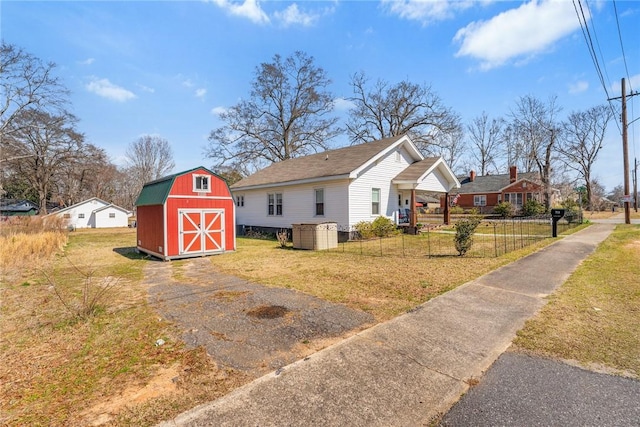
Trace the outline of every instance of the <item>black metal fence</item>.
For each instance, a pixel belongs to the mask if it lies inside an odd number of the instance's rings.
[[[447,256],[459,256],[455,243],[456,230],[454,226],[426,226],[413,233],[398,233],[386,237],[362,238],[355,228],[345,229],[333,223],[324,224],[306,224],[294,226],[293,237],[294,248],[324,250],[334,252],[358,254],[364,256],[425,258]],[[472,245],[465,254],[466,257],[497,257],[509,252],[520,249],[545,239],[552,237],[552,221],[549,216],[482,220],[472,237]],[[569,221],[562,219],[557,223],[557,232],[561,234],[582,223],[581,218],[569,218]]]

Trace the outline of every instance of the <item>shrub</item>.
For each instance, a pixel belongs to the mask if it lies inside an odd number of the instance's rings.
[[[464,209],[462,207],[458,206],[453,206],[452,208],[451,206],[449,210],[450,214],[462,214],[464,213]]]
[[[395,223],[390,219],[383,216],[378,216],[372,223],[372,230],[375,236],[380,237],[387,237],[392,235],[397,234],[397,227]]]
[[[456,234],[454,240],[456,249],[460,256],[464,256],[471,247],[473,243],[473,235],[481,220],[481,216],[474,215],[469,218],[462,219],[455,224]]]
[[[513,216],[515,210],[513,206],[510,202],[502,202],[495,206],[494,211],[497,214],[502,216],[503,217],[508,217]]]
[[[398,230],[394,222],[390,219],[383,216],[378,216],[373,222],[361,221],[355,224],[354,228],[358,233],[360,238],[365,239],[369,239],[375,237],[386,237],[397,234]]]
[[[532,199],[525,202],[523,209],[523,216],[534,216],[543,214],[545,212],[545,208],[543,204],[537,201]]]

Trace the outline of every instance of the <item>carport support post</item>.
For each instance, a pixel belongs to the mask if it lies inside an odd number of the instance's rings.
[[[444,223],[445,225],[449,225],[450,221],[449,200],[449,194],[448,191],[445,195],[444,215]]]

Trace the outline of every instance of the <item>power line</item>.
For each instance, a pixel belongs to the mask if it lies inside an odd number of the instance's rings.
[[[616,2],[617,1],[613,0],[614,12],[616,20],[617,30],[623,59],[626,75],[629,82],[629,89],[633,94],[633,89],[631,86],[631,80],[627,64],[625,52],[622,38],[618,14]]]
[[[604,77],[601,66],[600,66],[593,42],[584,10],[582,6],[581,0],[577,0],[578,5],[576,5],[576,0],[572,0],[573,6],[579,21],[586,44],[600,82],[606,94],[606,98],[609,102],[609,105],[615,117],[618,113],[612,103]],[[621,134],[623,130],[617,120],[615,122]]]

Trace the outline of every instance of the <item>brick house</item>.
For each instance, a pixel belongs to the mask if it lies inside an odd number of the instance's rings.
[[[516,166],[510,166],[508,174],[477,176],[474,170],[468,176],[458,177],[461,187],[450,192],[449,199],[450,206],[458,206],[464,209],[476,208],[482,213],[491,213],[498,204],[503,201],[511,203],[517,211],[521,210],[524,203],[529,200],[536,200],[540,202],[544,201],[544,188],[540,181],[538,172],[518,173]],[[441,198],[441,207],[444,208],[445,199]]]

